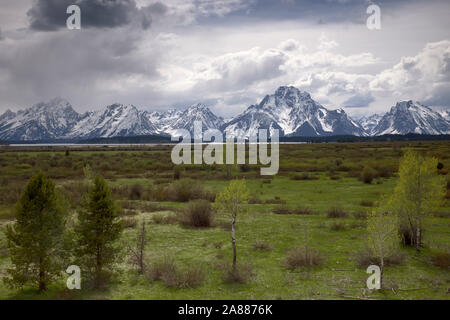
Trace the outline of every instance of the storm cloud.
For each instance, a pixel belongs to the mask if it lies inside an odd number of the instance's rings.
[[[385,111],[399,100],[415,99],[431,106],[450,106],[449,42],[450,38],[450,2],[441,0],[377,0],[382,16],[381,30],[369,31],[365,25],[367,6],[372,2],[365,0],[80,0],[21,0],[0,2],[0,93],[0,114],[9,108],[15,110],[59,96],[69,100],[78,112],[91,111],[115,102],[134,105],[151,110],[162,110],[173,107],[182,108],[202,101],[217,114],[226,117],[234,116],[283,85],[292,85],[310,93],[315,100],[332,110],[343,106],[351,115]],[[81,6],[81,30],[66,29],[67,7],[73,4]]]
[[[74,0],[36,0],[31,8],[27,13],[30,23],[30,28],[35,30],[46,31],[53,31],[66,27],[66,20],[68,16],[66,12],[69,5],[76,4],[81,8],[82,27],[87,28],[113,28],[136,23],[146,30],[150,26],[152,21],[151,14],[153,10],[157,13],[165,13],[165,5],[161,3],[153,4],[151,6],[140,9],[138,8],[135,0],[79,0],[74,2]]]

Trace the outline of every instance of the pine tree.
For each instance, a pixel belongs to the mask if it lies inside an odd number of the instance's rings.
[[[67,212],[55,190],[55,183],[41,172],[30,179],[15,207],[15,214],[16,222],[12,225],[8,225],[6,229],[6,235],[12,263],[14,267],[8,270],[10,277],[4,281],[11,287],[21,287],[29,283],[37,286],[39,291],[45,291],[48,286],[64,269],[64,258],[66,254],[64,250],[64,237],[66,217]]]
[[[243,213],[246,211],[244,206],[248,201],[249,197],[249,193],[246,185],[245,180],[233,180],[225,190],[217,196],[214,204],[214,208],[219,212],[229,215],[231,222],[231,236],[233,251],[233,270],[237,269],[236,268],[237,258],[236,246],[235,227],[236,220],[238,215]]]
[[[443,199],[445,191],[445,180],[437,174],[437,167],[438,161],[436,158],[424,157],[412,151],[407,151],[400,162],[399,171],[399,181],[394,191],[392,203],[401,221],[402,229],[408,230],[411,237],[411,244],[415,246],[418,251],[421,247],[424,229],[424,225],[425,219],[435,211]]]
[[[102,286],[114,269],[114,265],[120,255],[121,250],[116,241],[121,235],[123,228],[121,219],[114,201],[111,195],[111,191],[105,180],[98,175],[90,187],[89,191],[84,200],[83,207],[78,216],[78,223],[75,229],[78,237],[77,241],[78,247],[76,250],[76,254],[81,263],[94,282],[94,286],[98,288]]]

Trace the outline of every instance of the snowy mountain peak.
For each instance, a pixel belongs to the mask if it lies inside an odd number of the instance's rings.
[[[209,110],[209,108],[205,106],[205,105],[201,103],[196,103],[198,104],[194,104],[188,107],[187,110],[198,111]]]
[[[298,88],[291,86],[280,86],[275,92],[275,96],[282,99],[290,99],[294,98],[301,99],[311,99],[310,93],[306,92],[301,92]]]
[[[411,100],[407,101],[401,101],[391,108],[389,112],[382,117],[374,128],[371,134],[375,135],[392,134],[405,134],[409,133],[426,134],[450,134],[450,123],[440,114],[434,111],[428,107]]]
[[[202,121],[203,130],[214,129],[219,129],[224,123],[222,118],[217,116],[207,107],[203,103],[199,103],[190,106],[185,110],[179,114],[177,116],[170,124],[170,125],[166,130],[167,133],[174,135],[179,135],[180,129],[184,129],[189,131],[192,134],[194,130],[194,121]]]
[[[378,124],[382,117],[382,115],[378,114],[373,114],[369,116],[364,116],[359,119],[358,122],[361,127],[366,131],[370,136],[373,130]]]
[[[291,86],[282,86],[277,89],[274,94],[265,96],[263,100],[257,105],[252,105],[245,111],[232,120],[223,128],[226,133],[230,135],[247,137],[255,133],[258,129],[263,128],[271,130],[277,129],[280,130],[280,135],[303,136],[319,136],[336,134],[337,135],[347,134],[360,135],[365,134],[362,128],[348,117],[344,110],[337,110],[331,111],[325,108],[313,100],[308,92],[303,92],[296,88]]]
[[[34,113],[48,113],[55,112],[61,114],[66,113],[70,113],[74,114],[76,113],[73,109],[71,105],[67,100],[60,98],[55,98],[47,102],[41,102],[34,105],[30,108],[26,110],[25,111],[25,112]]]
[[[418,133],[423,134],[450,134],[450,124],[447,111],[439,113],[417,102],[410,100],[397,102],[385,115],[375,114],[361,118],[356,122],[350,118],[343,109],[329,110],[313,100],[309,94],[291,86],[281,86],[273,93],[264,97],[259,104],[249,106],[244,112],[226,121],[214,114],[208,107],[201,103],[191,105],[184,110],[172,109],[163,112],[149,111],[142,111],[135,106],[115,103],[93,112],[87,112],[81,115],[75,111],[67,100],[58,98],[36,104],[29,108],[15,112],[8,110],[0,116],[0,140],[15,141],[47,140],[56,139],[76,139],[100,137],[151,135],[180,135],[181,129],[188,130],[192,135],[195,121],[201,121],[204,129],[220,129],[224,134],[241,137],[248,137],[254,134],[260,129],[268,129],[271,134],[277,129],[282,136],[373,135]]]
[[[80,116],[65,99],[55,98],[46,103],[42,102],[34,105],[28,109],[20,110],[16,113],[7,110],[0,118],[0,139],[9,140],[38,140],[53,139],[64,135],[80,120]]]

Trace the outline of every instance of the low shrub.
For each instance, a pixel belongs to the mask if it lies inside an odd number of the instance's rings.
[[[270,251],[271,250],[271,246],[266,242],[262,241],[257,241],[252,244],[252,245],[255,250],[268,251]]]
[[[311,215],[313,212],[311,208],[304,206],[298,206],[298,207],[294,209],[292,213],[294,214],[301,215]]]
[[[378,167],[376,170],[376,175],[379,177],[386,178],[390,178],[392,175],[392,169],[388,167],[384,167],[384,166],[382,167]]]
[[[376,177],[377,173],[376,172],[373,168],[369,166],[365,166],[362,172],[361,173],[360,180],[368,184],[372,183],[372,180]]]
[[[183,202],[187,202],[191,200],[202,199],[212,202],[215,200],[216,194],[208,190],[204,190],[204,189],[199,183],[194,180],[188,179],[181,179],[177,180],[170,185],[168,189],[168,196],[169,200],[174,201]]]
[[[335,207],[331,207],[327,212],[327,217],[332,218],[344,218],[348,216],[347,212],[342,208],[338,206],[333,206]]]
[[[181,169],[179,167],[175,167],[174,170],[173,179],[176,180],[180,180],[181,176]]]
[[[365,228],[367,227],[367,224],[366,223],[361,221],[362,222],[355,221],[351,223],[350,222],[349,227],[350,229],[354,229]]]
[[[286,257],[285,264],[287,268],[293,270],[299,267],[318,266],[323,264],[324,260],[320,253],[316,250],[312,249],[298,248],[294,248],[289,250]]]
[[[264,202],[256,195],[251,195],[248,201],[248,204],[261,204]]]
[[[273,209],[273,212],[276,214],[285,215],[292,214],[292,210],[288,207],[285,205],[281,205]]]
[[[173,273],[177,272],[176,271],[176,267],[175,262],[173,258],[169,256],[163,256],[163,257],[149,265],[149,276],[151,280],[162,280],[163,275]]]
[[[372,256],[370,254],[370,250],[366,249],[367,250],[361,251],[356,253],[355,258],[357,265],[362,268],[366,268],[370,265],[380,265],[380,259]],[[399,251],[397,251],[397,252],[388,257],[387,256],[384,260],[384,265],[386,266],[390,266],[399,265],[403,263],[405,261],[406,257],[404,254]]]
[[[167,287],[186,288],[191,288],[202,284],[205,279],[205,274],[202,268],[198,265],[192,265],[183,269],[175,268],[175,272],[168,272],[162,274],[161,279]]]
[[[125,218],[127,219],[122,219],[123,223],[123,227],[126,228],[136,228],[137,224],[137,220],[133,218]]]
[[[132,200],[141,200],[143,196],[143,188],[141,184],[140,184],[137,183],[132,185],[129,191],[129,199]]]
[[[181,211],[180,216],[180,223],[185,226],[196,227],[196,228],[205,227],[211,227],[213,220],[213,213],[211,208],[211,204],[205,200],[195,200],[189,202],[185,210]]]
[[[255,275],[252,266],[249,264],[238,263],[234,269],[231,265],[225,264],[222,268],[223,273],[222,277],[224,282],[227,283],[233,283],[244,284],[250,281]]]
[[[174,224],[178,222],[178,217],[173,214],[156,213],[154,214],[153,214],[151,218],[151,222],[155,224]]]
[[[168,187],[162,184],[157,184],[152,193],[152,198],[157,201],[168,201],[169,199],[169,192]]]
[[[238,166],[241,172],[249,172],[251,168],[250,167],[248,164],[241,164]]]
[[[333,231],[342,231],[347,229],[345,228],[347,228],[345,223],[337,221],[335,221],[331,223],[330,228]]]
[[[292,175],[291,178],[291,180],[318,180],[319,178],[320,177],[313,175],[308,174],[310,173],[304,172],[306,173]]]
[[[264,201],[265,204],[286,204],[286,201],[279,198],[280,197],[276,197],[273,199],[269,199]]]
[[[365,212],[354,212],[351,214],[355,217],[353,218],[360,219],[366,219],[367,217],[367,213]]]
[[[203,269],[197,264],[192,264],[191,266],[183,268],[182,269],[178,268],[173,258],[169,256],[165,256],[151,264],[149,268],[149,276],[151,280],[162,280],[166,286],[170,287],[183,288],[194,287],[200,285],[204,281],[205,277]]]
[[[312,211],[313,210],[308,207],[302,206],[298,206],[297,208],[293,209],[285,205],[281,205],[273,209],[273,211],[275,214],[286,215],[290,214],[303,215],[309,215],[313,213]]]
[[[446,252],[436,252],[431,255],[431,262],[434,266],[445,269],[450,269],[450,253]]]
[[[374,206],[374,202],[369,200],[362,200],[360,203],[361,206],[368,207],[372,207]]]

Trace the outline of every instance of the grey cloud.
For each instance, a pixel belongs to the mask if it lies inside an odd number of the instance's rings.
[[[43,33],[18,41],[14,41],[8,44],[0,42],[0,95],[2,99],[1,103],[3,108],[10,107],[14,108],[19,105],[30,105],[38,101],[49,99],[55,96],[61,96],[68,99],[78,106],[82,103],[82,111],[88,110],[100,103],[115,101],[114,95],[119,97],[140,79],[144,81],[152,81],[159,77],[157,66],[162,55],[159,48],[149,48],[144,52],[137,50],[142,32],[131,33],[129,29],[111,29],[107,32],[99,30],[87,30],[83,32],[69,32]],[[125,94],[132,94],[131,90]]]
[[[271,20],[297,19],[313,21],[318,24],[322,24],[348,22],[358,24],[365,24],[367,18],[366,9],[373,1],[367,0],[269,0],[257,0],[250,6],[250,10],[245,9],[237,12],[233,15],[246,18],[250,17],[258,19]],[[417,2],[417,0],[376,0],[375,3],[379,5],[383,11],[389,11],[400,5]],[[440,0],[429,0],[435,2]]]
[[[4,39],[4,37],[2,33],[2,29],[0,27],[0,41]]]
[[[440,106],[447,106],[447,108],[450,108],[450,87],[448,83],[445,83],[441,84],[435,85],[432,95],[430,95],[422,101],[425,105]]]
[[[54,31],[65,27],[68,15],[66,12],[68,6],[75,4],[79,6],[81,10],[81,20],[83,28],[111,28],[123,26],[133,23],[138,23],[144,29],[149,28],[152,20],[150,14],[152,11],[161,12],[163,5],[152,5],[151,8],[146,7],[138,10],[135,0],[80,0],[76,1],[72,0],[36,0],[31,8],[27,13],[30,21],[30,28],[35,30],[44,31]]]
[[[358,94],[351,97],[344,102],[343,102],[342,106],[345,108],[363,108],[369,106],[369,104],[375,101],[371,94]]]

